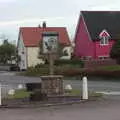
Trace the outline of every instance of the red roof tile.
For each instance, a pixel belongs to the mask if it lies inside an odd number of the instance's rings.
[[[22,35],[23,41],[25,46],[28,47],[33,47],[38,46],[39,41],[42,39],[42,33],[44,32],[48,32],[52,31],[54,32],[58,32],[59,36],[59,42],[65,45],[71,45],[71,44],[67,31],[65,27],[48,27],[44,28],[40,27],[42,28],[38,27],[22,27],[20,28],[20,32]]]

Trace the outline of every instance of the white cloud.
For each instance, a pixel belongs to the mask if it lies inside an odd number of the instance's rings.
[[[62,1],[54,0],[0,0],[0,32],[8,34],[11,37],[17,37],[18,33],[18,28],[21,26],[35,26],[39,24],[40,24],[40,22],[46,21],[48,26],[64,26],[68,29],[70,36],[74,36],[75,30],[78,21],[79,13],[80,15],[80,10],[119,10],[120,3],[119,0],[83,0],[85,1],[79,0],[73,0],[75,1],[69,0],[60,0]],[[62,17],[57,17],[57,16],[61,16]]]
[[[91,10],[100,10],[105,11],[103,10],[115,11],[119,11],[120,9],[119,4],[120,2],[117,0],[115,1],[113,2],[115,3],[104,4],[98,5],[91,7]]]
[[[42,21],[47,21],[60,20],[64,19],[64,17],[54,17],[52,18],[47,18],[39,19],[41,18],[28,19],[15,21],[12,21],[0,22],[0,26],[4,26],[13,25],[18,25],[28,23],[34,23]]]
[[[0,2],[15,2],[17,0],[0,0]]]

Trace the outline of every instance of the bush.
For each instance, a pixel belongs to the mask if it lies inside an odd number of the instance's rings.
[[[80,75],[82,70],[79,65],[71,65],[67,64],[69,65],[64,64],[66,65],[61,65],[57,66],[59,65],[55,66],[54,64],[54,74],[57,75],[71,76]],[[27,69],[28,70],[23,73],[21,73],[21,75],[30,76],[36,76],[49,75],[49,66],[48,65],[44,65],[40,67],[31,67]]]
[[[31,67],[30,67],[26,70],[28,71],[26,71],[21,75],[32,76],[38,76],[45,75],[49,74],[49,70],[48,66],[44,65],[41,66]]]
[[[35,65],[36,66],[32,68],[40,68],[44,66],[44,64],[39,64]]]
[[[110,56],[112,59],[116,59],[118,64],[120,64],[120,40],[117,40],[113,46],[112,47],[110,52]]]
[[[80,60],[74,60],[76,59],[72,60],[57,60],[55,61],[55,65],[69,65],[67,64],[72,65],[79,65],[80,67],[84,67],[84,62]]]
[[[47,96],[47,94],[45,93],[40,92],[42,91],[36,91],[38,90],[34,91],[34,92],[30,94],[30,100],[33,101],[43,101],[48,99]]]
[[[77,65],[72,66],[74,65],[62,65],[60,66],[56,66],[54,70],[54,73],[57,75],[72,76],[79,76],[83,73],[83,69],[82,69]]]
[[[96,71],[89,73],[91,72],[87,73],[92,76],[97,76],[110,77],[115,77],[113,78],[118,77],[120,77],[120,71],[108,71],[100,70],[96,70]]]
[[[41,89],[41,83],[26,83],[26,87],[28,92],[31,92],[35,90],[36,89],[42,90]]]

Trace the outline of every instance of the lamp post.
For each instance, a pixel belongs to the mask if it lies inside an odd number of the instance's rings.
[[[49,74],[52,75],[54,74],[53,65],[54,67],[54,56],[53,55],[57,54],[58,44],[58,33],[56,32],[43,32],[42,36],[43,38],[43,52],[44,54],[48,54],[49,64]]]

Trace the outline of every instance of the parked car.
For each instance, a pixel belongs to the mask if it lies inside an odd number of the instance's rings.
[[[10,71],[20,71],[19,65],[18,67],[16,64],[12,64],[10,67]]]

